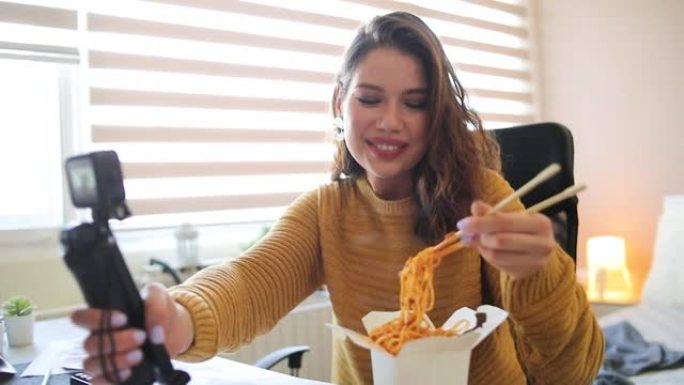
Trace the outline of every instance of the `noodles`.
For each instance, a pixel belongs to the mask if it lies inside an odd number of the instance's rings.
[[[473,328],[467,320],[460,320],[452,327],[448,329],[436,328],[425,314],[434,307],[434,270],[440,263],[443,257],[452,253],[461,248],[459,232],[449,232],[441,243],[435,246],[423,249],[415,256],[408,259],[400,273],[400,313],[399,317],[375,328],[370,331],[369,336],[372,340],[394,355],[398,354],[405,343],[409,341],[428,336],[450,336],[459,335],[470,329],[479,327],[486,321],[486,314],[476,312],[477,320]],[[489,210],[489,214],[497,212],[514,200],[521,197],[535,186],[549,178],[560,170],[560,166],[553,164],[543,170],[535,177]],[[575,195],[587,187],[582,184],[574,185],[555,195],[527,209],[526,212],[538,212],[551,205]]]
[[[369,336],[372,340],[394,355],[398,354],[405,343],[412,340],[429,336],[451,336],[458,335],[469,328],[468,321],[460,320],[450,329],[435,328],[426,315],[434,306],[434,270],[440,263],[442,259],[449,252],[438,251],[433,247],[429,247],[422,250],[415,256],[408,259],[400,273],[400,313],[399,317],[371,330]]]

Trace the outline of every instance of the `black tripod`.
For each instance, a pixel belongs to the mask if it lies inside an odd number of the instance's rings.
[[[111,323],[111,309],[120,311],[127,315],[127,326],[145,330],[144,305],[110,228],[108,222],[111,215],[120,220],[130,215],[124,201],[123,186],[119,162],[115,153],[110,151],[88,154],[67,160],[67,173],[73,202],[78,207],[91,207],[93,219],[92,223],[83,223],[75,227],[63,230],[60,238],[65,250],[64,260],[77,281],[86,301],[90,307],[106,310],[101,319],[98,346],[102,350],[105,344],[114,345]],[[142,347],[144,357],[141,363],[132,368],[130,377],[122,382],[118,376],[119,371],[113,357],[100,354],[101,366],[106,369],[105,373],[113,373],[106,380],[120,384],[152,384],[156,381],[162,384],[177,385],[186,385],[191,377],[185,372],[174,369],[164,345],[154,345],[147,339]]]

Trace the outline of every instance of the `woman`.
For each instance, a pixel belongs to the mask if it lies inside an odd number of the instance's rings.
[[[235,348],[272,328],[276,322],[321,285],[328,286],[336,323],[363,333],[361,318],[370,310],[396,310],[399,302],[399,273],[407,257],[440,240],[444,234],[459,227],[467,246],[444,258],[435,273],[435,305],[429,316],[439,326],[456,308],[490,303],[508,310],[511,317],[474,350],[471,361],[470,384],[588,384],[599,369],[604,340],[582,290],[576,283],[573,262],[554,241],[551,224],[544,215],[519,213],[523,205],[516,201],[507,213],[485,215],[491,206],[513,191],[496,172],[498,155],[496,146],[485,133],[476,114],[467,108],[463,91],[437,37],[417,16],[397,12],[377,17],[361,28],[345,55],[334,92],[332,106],[339,138],[332,182],[298,198],[263,240],[236,261],[202,270],[183,284],[167,290],[157,284],[145,287],[147,332],[122,328],[114,332],[117,351],[113,352],[122,378],[130,375],[129,368],[141,360],[140,344],[148,335],[153,343],[164,343],[172,356],[189,361],[206,360],[222,350]],[[334,340],[332,381],[339,384],[373,384],[369,352],[341,339]],[[90,355],[83,365],[103,382],[96,336],[84,341]],[[73,312],[73,322],[96,331],[101,313],[97,308]],[[112,324],[124,327],[125,316],[114,313]]]

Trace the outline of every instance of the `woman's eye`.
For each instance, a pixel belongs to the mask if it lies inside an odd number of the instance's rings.
[[[356,97],[357,101],[362,104],[367,105],[376,105],[380,103],[380,100],[376,98],[360,97]]]
[[[416,109],[423,109],[427,107],[427,101],[425,100],[417,100],[415,101],[406,101],[405,103],[408,107]]]

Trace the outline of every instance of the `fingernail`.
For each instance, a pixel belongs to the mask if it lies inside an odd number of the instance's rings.
[[[165,337],[164,330],[161,325],[157,325],[152,328],[150,335],[150,341],[154,344],[163,344],[165,340]]]
[[[467,224],[467,218],[463,218],[457,222],[457,227],[459,230],[463,230],[463,229]]]
[[[473,244],[474,240],[474,236],[470,235],[464,235],[462,234],[460,238],[460,242],[467,245]]]
[[[130,377],[131,373],[132,372],[128,369],[123,369],[118,372],[118,380],[120,381],[124,381]]]
[[[112,327],[121,327],[125,325],[127,321],[127,319],[126,315],[122,313],[116,312],[111,315],[111,323]]]
[[[133,338],[134,340],[137,344],[141,344],[145,341],[146,335],[146,334],[144,331],[140,330],[135,330],[133,334]]]
[[[143,355],[141,350],[134,350],[126,355],[127,362],[133,365],[137,364],[138,363],[142,361]]]

